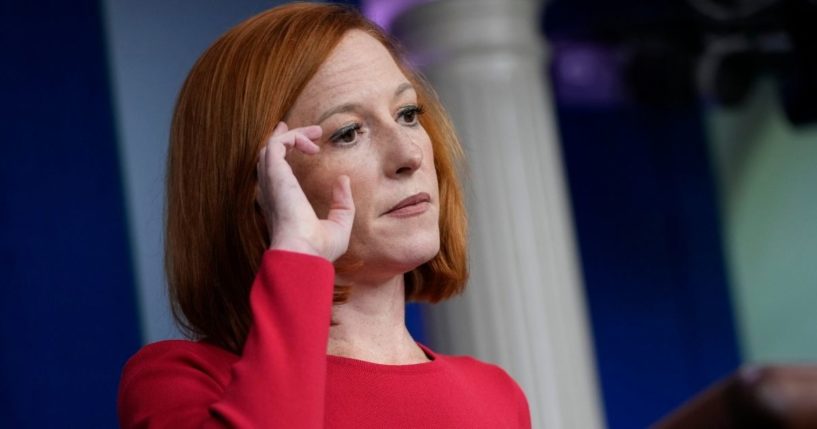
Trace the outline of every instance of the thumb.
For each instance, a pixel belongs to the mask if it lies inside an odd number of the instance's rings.
[[[350,178],[345,175],[341,175],[333,186],[332,195],[332,200],[327,219],[350,231],[353,223],[355,210],[351,189]]]

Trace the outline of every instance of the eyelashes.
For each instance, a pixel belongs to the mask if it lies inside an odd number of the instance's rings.
[[[403,119],[406,125],[413,126],[417,125],[419,120],[419,116],[425,112],[424,107],[420,105],[414,105],[410,106],[406,106],[398,111],[398,120]]]
[[[340,146],[348,146],[353,144],[357,141],[357,137],[363,133],[363,126],[360,122],[355,122],[342,127],[336,131],[329,137],[329,141],[334,144]],[[398,110],[395,121],[405,126],[414,127],[419,126],[419,116],[426,112],[422,105],[409,105]]]
[[[358,123],[354,123],[343,127],[338,130],[330,136],[330,142],[341,145],[346,145],[354,143],[362,127],[362,125]]]

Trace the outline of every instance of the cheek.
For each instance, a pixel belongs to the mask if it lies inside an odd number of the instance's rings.
[[[423,147],[424,159],[424,163],[423,168],[428,170],[429,174],[433,175],[434,182],[437,183],[436,165],[433,147],[429,137],[425,134],[425,139]]]
[[[422,149],[424,157],[424,160],[428,160],[427,164],[434,165],[434,154],[433,145],[430,137],[425,129],[421,127],[419,130],[419,134],[415,141],[419,144]]]
[[[314,156],[300,155],[289,160],[294,174],[306,196],[319,218],[325,218],[331,205],[332,197],[332,191],[340,176],[345,175],[349,176],[354,202],[357,207],[361,207],[365,201],[365,196],[370,193],[371,180],[367,179],[363,173],[366,162],[359,161],[360,157],[339,157],[328,154],[319,154]]]
[[[321,177],[312,176],[307,180],[298,180],[307,199],[319,218],[325,218],[328,213],[331,204],[332,192],[332,182],[325,180]]]
[[[301,154],[293,154],[288,155],[287,160],[299,185],[307,199],[319,217],[325,216],[330,206],[331,202],[332,178],[327,173],[326,169],[318,159]]]
[[[369,160],[369,162],[358,162],[354,163],[350,162],[346,167],[344,172],[339,172],[338,175],[343,174],[349,175],[354,204],[355,204],[358,214],[363,214],[372,204],[372,200],[376,193],[376,188],[380,182],[374,173],[372,167],[375,160]]]

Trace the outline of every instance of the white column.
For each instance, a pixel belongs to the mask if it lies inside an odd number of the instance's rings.
[[[467,155],[468,167],[464,179],[471,221],[471,278],[465,296],[428,309],[431,341],[442,352],[470,354],[497,363],[510,372],[525,390],[531,407],[534,428],[600,428],[604,424],[568,199],[549,88],[545,83],[545,47],[538,32],[540,4],[532,0],[441,0],[422,3],[401,12],[390,27],[409,53],[411,59],[429,78],[452,116]]]

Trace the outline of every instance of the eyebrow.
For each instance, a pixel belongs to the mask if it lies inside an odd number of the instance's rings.
[[[316,124],[320,124],[328,118],[335,114],[348,112],[356,110],[360,108],[360,105],[356,103],[345,103],[331,108],[322,114],[317,121]],[[408,90],[414,90],[412,83],[404,82],[398,86],[394,93],[393,98],[397,97]]]

